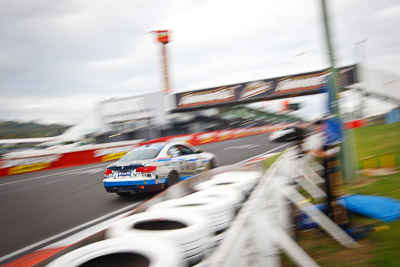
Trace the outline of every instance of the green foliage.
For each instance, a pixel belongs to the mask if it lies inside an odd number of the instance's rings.
[[[63,133],[69,126],[62,125],[58,124],[48,124],[50,125],[40,124],[32,121],[30,122],[5,121],[0,121],[0,139],[28,138],[43,137],[49,137],[59,135]]]

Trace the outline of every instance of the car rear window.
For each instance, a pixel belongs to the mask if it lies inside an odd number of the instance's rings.
[[[140,148],[133,150],[128,153],[119,160],[120,161],[126,162],[127,161],[142,160],[151,159],[155,158],[160,153],[161,149],[153,149],[147,148],[149,149],[143,149]]]

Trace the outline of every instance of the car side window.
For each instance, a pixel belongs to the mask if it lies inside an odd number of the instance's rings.
[[[180,151],[176,145],[171,147],[170,147],[167,152],[168,155],[173,157],[177,157],[181,155],[182,155]]]
[[[180,151],[182,155],[188,155],[196,153],[191,149],[188,147],[183,145],[179,145],[178,148]]]

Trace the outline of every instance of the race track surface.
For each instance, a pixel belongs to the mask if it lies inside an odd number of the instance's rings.
[[[0,237],[0,259],[5,260],[1,264],[39,248],[39,246],[34,246],[29,249],[23,249],[31,245],[76,227],[77,231],[82,230],[79,226],[115,211],[150,198],[156,194],[138,195],[123,199],[115,194],[106,193],[102,184],[104,169],[109,163],[97,164],[17,175],[4,177],[0,177]],[[237,163],[265,152],[278,148],[274,152],[281,151],[289,146],[281,147],[283,143],[269,143],[266,134],[258,135],[198,146],[218,156],[220,166]],[[8,257],[12,252],[23,250],[19,255]],[[44,242],[41,247],[48,245]]]

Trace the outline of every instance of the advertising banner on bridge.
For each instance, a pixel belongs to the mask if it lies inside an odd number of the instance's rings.
[[[281,98],[285,98],[303,95],[321,93],[321,89],[326,86],[330,73],[326,70],[322,70],[303,74],[292,75],[269,79],[248,82],[217,87],[180,93],[175,94],[176,103],[176,107],[175,111],[205,108],[206,107],[213,107],[230,104],[235,104],[255,102]],[[337,69],[337,83],[341,89],[356,82],[356,69],[355,65]]]

